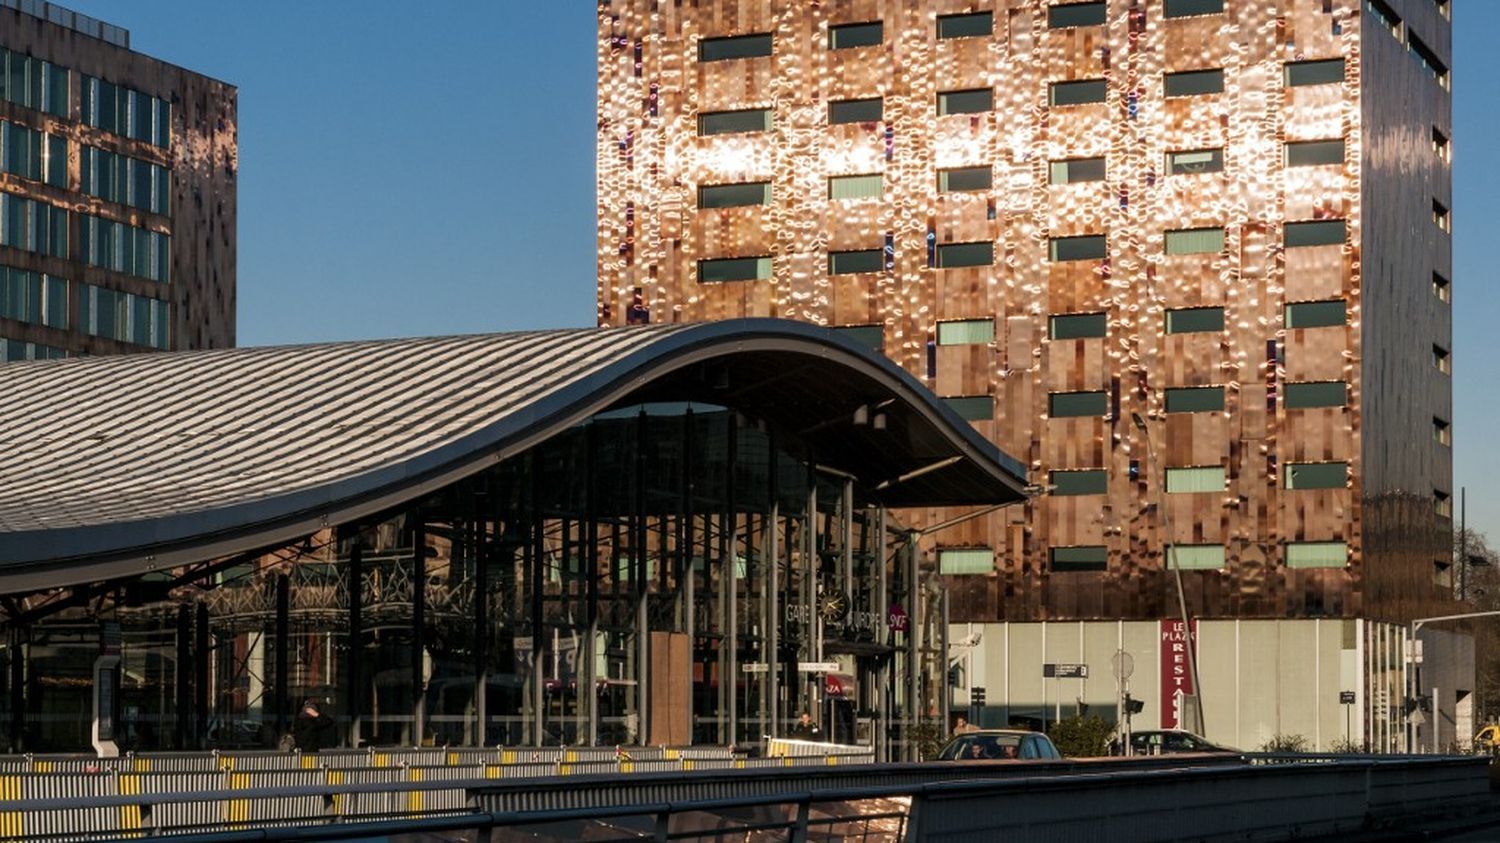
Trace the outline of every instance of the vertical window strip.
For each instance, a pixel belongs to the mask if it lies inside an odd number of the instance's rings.
[[[0,244],[24,250],[61,258],[68,258],[68,212],[63,208],[57,208],[42,202],[6,193],[0,193]]]
[[[80,329],[89,335],[164,350],[169,347],[169,304],[164,301],[96,286],[84,284],[80,296]]]
[[[169,192],[170,171],[164,167],[90,146],[83,145],[80,156],[80,188],[87,194],[112,202],[163,215],[170,214]]]
[[[170,145],[171,104],[162,99],[90,76],[83,76],[80,87],[82,92],[81,118],[87,125],[165,148]]]
[[[169,283],[170,239],[168,235],[85,214],[80,216],[82,236],[82,259],[89,264],[163,283]]]
[[[0,95],[6,100],[20,106],[48,113],[63,118],[69,118],[68,83],[69,71],[45,61],[12,51],[0,47]]]

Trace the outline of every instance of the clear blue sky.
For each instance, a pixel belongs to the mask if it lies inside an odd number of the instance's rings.
[[[592,325],[594,313],[594,2],[590,0],[438,0],[399,3],[373,0],[63,0],[63,5],[128,28],[134,48],[239,86],[239,338],[243,345]],[[1469,487],[1469,523],[1500,540],[1500,285],[1485,252],[1500,224],[1500,64],[1494,44],[1500,33],[1500,0],[1454,0],[1455,485]]]

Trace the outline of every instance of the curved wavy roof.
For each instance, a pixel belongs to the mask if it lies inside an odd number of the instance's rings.
[[[752,319],[676,326],[566,330],[73,359],[0,365],[0,392],[9,400],[0,427],[0,591],[56,586],[122,576],[266,546],[391,507],[529,447],[599,411],[641,400],[710,400],[768,420],[813,443],[820,462],[856,475],[890,506],[1004,502],[1021,498],[1025,472],[898,366],[828,330],[783,320]],[[886,416],[886,428],[853,424],[853,411],[862,405]]]

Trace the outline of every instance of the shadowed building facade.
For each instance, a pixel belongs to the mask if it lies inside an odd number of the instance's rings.
[[[233,347],[235,336],[237,95],[235,87],[131,50],[126,30],[39,0],[0,1],[0,361],[163,349]]]
[[[1048,488],[1027,505],[938,534],[935,567],[949,578],[954,619],[988,625],[962,662],[987,659],[1024,624],[1047,663],[1125,647],[1120,621],[1150,624],[1177,615],[1171,565],[1182,569],[1186,601],[1221,677],[1204,668],[1210,734],[1239,745],[1297,730],[1325,745],[1344,729],[1338,690],[1358,691],[1356,737],[1384,747],[1396,739],[1407,672],[1395,620],[1451,612],[1450,17],[1446,0],[1156,0],[1056,3],[1039,0],[862,0],[814,5],[766,0],[688,5],[615,0],[599,4],[599,323],[605,325],[771,315],[825,324],[867,343],[916,375]],[[1285,663],[1285,676],[1314,673],[1277,656],[1278,622],[1309,623],[1293,652],[1348,666],[1267,698],[1243,718],[1238,692],[1260,675],[1250,662]],[[994,656],[986,685],[1028,688],[998,716],[1038,719],[1041,672],[1036,655]],[[1143,626],[1137,657],[1155,663],[1173,633]],[[1108,679],[1067,695],[1110,705],[1118,688]],[[1254,633],[1256,653],[1242,653],[1240,620],[1274,622]],[[1457,713],[1473,679],[1457,678],[1443,709]],[[952,512],[928,511],[917,522],[943,521]],[[1081,631],[1049,639],[1047,624]],[[1281,709],[1312,713],[1282,723]]]

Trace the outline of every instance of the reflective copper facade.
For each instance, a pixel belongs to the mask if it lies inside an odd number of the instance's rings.
[[[1450,279],[1450,237],[1435,222],[1433,201],[1451,208],[1450,167],[1432,132],[1451,138],[1449,90],[1410,44],[1413,36],[1447,72],[1451,22],[1433,0],[1224,0],[1222,11],[1170,18],[1162,0],[1108,0],[1102,24],[1053,28],[1040,0],[850,0],[846,2],[605,0],[599,4],[598,212],[600,325],[771,316],[880,329],[882,351],[946,397],[993,397],[991,417],[973,422],[1044,484],[1059,470],[1104,469],[1103,494],[1040,496],[1027,506],[934,535],[939,546],[994,548],[994,574],[950,578],[954,620],[1163,617],[1176,609],[1163,567],[1163,539],[1225,548],[1222,569],[1184,572],[1190,611],[1210,617],[1401,616],[1443,599],[1435,565],[1447,561],[1446,520],[1434,514],[1434,493],[1452,493],[1450,447],[1435,440],[1435,422],[1451,419],[1451,383],[1434,365],[1434,345],[1451,351],[1449,303],[1433,293],[1432,274]],[[699,260],[766,256],[773,264],[765,280],[701,283]],[[699,208],[700,186],[769,181],[770,202],[734,208]],[[1225,491],[1162,495],[1166,466],[1223,468]],[[700,137],[703,113],[769,108],[770,130]],[[1283,322],[1287,303],[1337,299],[1347,303],[1344,325],[1298,329]],[[703,38],[770,33],[771,55],[700,61]],[[1292,568],[1285,560],[1287,542],[1346,542],[1346,567]],[[1335,381],[1348,385],[1343,407],[1288,408],[1287,384]],[[1286,489],[1290,464],[1346,462],[1342,488]],[[1167,413],[1166,389],[1222,386],[1223,411]],[[1223,227],[1223,247],[1204,254],[1167,254],[1166,231]],[[1106,336],[1066,340],[1048,335],[1051,315],[1105,313]],[[1106,571],[1052,571],[1052,547],[1106,546]],[[1223,330],[1169,334],[1166,310],[1223,307]],[[1049,106],[1051,82],[1106,79],[1104,102]],[[1341,161],[1288,167],[1287,142],[1343,139]],[[1222,92],[1167,97],[1168,74],[1222,68]],[[1342,82],[1288,86],[1288,63],[1342,58]],[[1288,246],[1284,225],[1342,220],[1343,239],[1327,245]],[[1104,413],[1049,418],[1050,393],[1103,392]],[[1053,238],[1104,234],[1103,260],[1051,260]],[[992,262],[967,268],[936,268],[943,244],[993,243]],[[940,321],[993,319],[992,342],[940,344]],[[882,249],[882,271],[830,275],[830,251]],[[830,125],[830,102],[883,97],[879,121]],[[991,12],[989,35],[939,39],[940,15]],[[881,173],[879,196],[830,200],[831,176]],[[1172,174],[1168,152],[1222,149],[1222,171]],[[880,20],[878,44],[833,50],[831,27]],[[940,115],[942,92],[990,89],[992,110]],[[942,169],[989,166],[989,190],[943,192]],[[1100,157],[1104,179],[1053,184],[1054,162]],[[1131,422],[1140,413],[1152,442]]]

